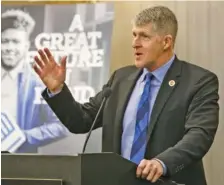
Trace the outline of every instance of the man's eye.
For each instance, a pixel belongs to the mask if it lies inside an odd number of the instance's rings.
[[[141,35],[145,38],[151,38],[149,36],[144,34],[145,35]]]
[[[20,42],[17,40],[13,40],[13,43],[18,44]]]
[[[1,42],[3,43],[7,43],[7,40],[6,39],[2,39]]]

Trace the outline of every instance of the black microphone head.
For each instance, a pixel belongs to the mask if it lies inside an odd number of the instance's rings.
[[[111,95],[112,91],[110,87],[105,87],[105,89],[103,91],[103,97],[107,98]]]

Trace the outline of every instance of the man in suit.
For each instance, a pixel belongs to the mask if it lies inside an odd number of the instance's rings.
[[[2,85],[1,94],[2,101],[1,108],[1,113],[10,123],[4,122],[4,124],[12,125],[13,123],[17,124],[26,137],[26,141],[19,146],[16,151],[11,152],[17,152],[36,153],[39,146],[44,145],[56,139],[63,138],[68,134],[68,130],[63,126],[44,100],[40,101],[36,101],[37,93],[36,88],[43,87],[42,82],[37,77],[35,73],[34,73],[30,64],[26,59],[30,45],[30,36],[35,26],[35,20],[27,13],[18,9],[12,9],[4,12],[1,17],[2,22],[1,33],[1,60],[2,64],[1,73],[1,81]],[[8,149],[12,148],[13,142]]]
[[[166,7],[160,6],[155,6],[141,11],[135,18],[133,24],[133,41],[132,45],[134,50],[135,66],[130,66],[124,67],[115,71],[106,85],[112,89],[112,94],[107,100],[102,113],[99,118],[95,128],[103,127],[103,135],[102,152],[115,152],[132,161],[138,165],[136,172],[137,177],[143,178],[153,182],[157,181],[161,176],[170,178],[178,183],[182,183],[188,185],[206,185],[206,181],[202,161],[203,156],[207,153],[213,142],[218,124],[219,111],[218,100],[218,80],[215,74],[205,69],[178,59],[174,52],[174,48],[178,27],[177,19],[171,10]],[[73,133],[85,133],[89,131],[94,119],[103,99],[103,90],[94,97],[92,97],[88,103],[80,104],[74,100],[65,82],[65,77],[66,55],[61,61],[60,66],[55,62],[50,51],[46,48],[43,50],[38,50],[40,56],[35,56],[35,62],[34,69],[47,87],[42,95],[64,125]]]

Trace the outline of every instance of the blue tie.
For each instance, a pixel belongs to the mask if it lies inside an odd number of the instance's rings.
[[[147,135],[147,131],[149,119],[149,109],[150,111],[149,103],[150,87],[152,75],[151,73],[147,73],[145,77],[145,84],[144,89],[139,102],[137,112],[135,129],[135,133],[132,147],[131,151],[130,160],[135,163],[138,164],[139,164],[142,159],[144,159],[145,150],[146,146]]]

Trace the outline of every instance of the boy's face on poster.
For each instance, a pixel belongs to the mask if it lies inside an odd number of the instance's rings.
[[[16,67],[21,61],[25,59],[27,53],[29,48],[29,39],[27,34],[28,33],[23,30],[11,28],[3,31],[2,30],[1,43],[1,59],[3,66],[4,67],[8,70],[10,70]]]

